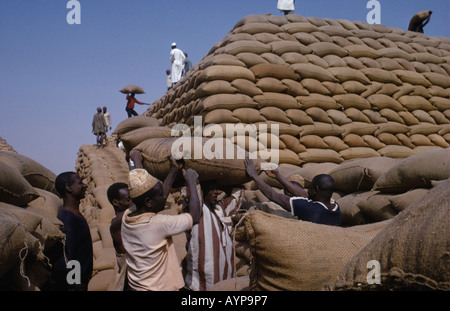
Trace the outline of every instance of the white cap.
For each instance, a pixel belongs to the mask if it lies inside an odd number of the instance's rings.
[[[174,42],[170,45],[172,45],[172,47],[176,46],[176,43]]]

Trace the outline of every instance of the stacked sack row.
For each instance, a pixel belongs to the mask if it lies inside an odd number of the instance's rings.
[[[265,197],[257,190],[252,190],[253,185],[246,185],[246,202],[262,202],[245,204],[235,218],[234,237],[236,241],[237,266],[246,267],[249,272],[250,288],[254,290],[351,290],[366,289],[371,286],[367,282],[367,263],[371,260],[378,260],[382,265],[382,279],[380,290],[405,289],[449,289],[449,275],[439,271],[444,268],[448,242],[448,211],[450,207],[448,196],[450,177],[450,148],[425,151],[405,159],[397,159],[380,157],[364,159],[353,159],[340,164],[332,163],[311,164],[301,168],[288,164],[280,165],[279,170],[286,177],[307,187],[315,175],[325,173],[334,177],[338,190],[334,197],[341,207],[343,227],[338,228],[290,219],[291,215]],[[281,186],[263,173],[262,178],[268,183],[282,191]],[[412,264],[408,254],[416,254],[419,259]],[[438,269],[429,268],[429,262],[437,262]],[[429,249],[429,256],[422,254],[422,249]],[[239,278],[234,283],[239,284],[245,279]]]
[[[80,210],[86,219],[90,228],[93,245],[94,258],[93,263],[93,276],[88,287],[88,291],[103,291],[110,290],[115,286],[118,269],[115,250],[113,244],[110,229],[111,220],[115,217],[115,212],[107,197],[107,190],[112,183],[119,182],[127,183],[129,170],[123,150],[117,148],[111,138],[112,137],[108,137],[108,145],[102,149],[91,145],[82,145],[78,152],[78,157],[76,161],[76,170],[87,186],[86,197],[81,201]]]
[[[59,243],[63,243],[65,235],[61,232],[62,224],[57,218],[57,213],[62,204],[62,199],[58,196],[54,186],[56,175],[38,162],[18,153],[5,141],[1,138],[0,160],[0,288],[4,290],[40,290],[49,279],[51,266],[48,258],[50,250]]]
[[[450,142],[450,42],[448,38],[434,37],[381,25],[290,15],[286,17],[266,15],[244,17],[178,84],[150,107],[146,114],[160,120],[162,125],[170,127],[180,122],[193,127],[195,116],[201,116],[204,126],[210,124],[233,124],[278,125],[280,162],[294,164],[330,162],[339,163],[348,159],[381,156],[403,158],[431,148],[447,148]],[[263,148],[271,149],[271,140],[265,137],[256,137]]]

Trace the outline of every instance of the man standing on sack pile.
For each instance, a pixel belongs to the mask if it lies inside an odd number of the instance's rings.
[[[289,181],[276,171],[274,173],[279,181],[284,185],[291,184],[287,189],[291,194],[296,195],[292,197],[285,194],[277,193],[272,187],[265,183],[259,175],[251,159],[246,156],[245,163],[247,173],[255,182],[259,190],[270,200],[279,205],[287,211],[292,213],[292,215],[297,216],[299,220],[307,221],[319,224],[337,226],[341,226],[341,214],[339,205],[331,198],[335,188],[335,183],[333,179],[330,175],[322,174],[314,177],[307,191],[301,187],[299,183],[293,183]]]
[[[196,190],[198,175],[193,169],[183,170],[183,175],[187,184],[191,190],[191,202],[189,213],[183,213],[179,215],[166,215],[158,213],[164,210],[166,200],[172,185],[180,168],[171,158],[171,169],[163,184],[144,169],[136,168],[129,173],[129,193],[135,206],[126,210],[123,216],[122,229],[122,240],[126,253],[128,284],[131,291],[178,291],[185,285],[180,267],[180,263],[173,243],[172,236],[190,229],[200,221],[200,202]]]
[[[184,69],[185,57],[184,53],[179,49],[177,47],[176,42],[172,43],[172,49],[170,53],[170,60],[172,64],[172,71],[171,73],[172,83],[173,87],[182,77],[183,69]]]
[[[283,15],[287,15],[293,13],[295,9],[295,0],[278,0],[277,8],[285,14]]]

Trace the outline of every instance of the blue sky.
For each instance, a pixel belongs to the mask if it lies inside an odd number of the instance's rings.
[[[91,132],[92,119],[98,106],[107,106],[112,115],[113,127],[126,118],[124,95],[117,91],[127,84],[138,84],[146,90],[146,94],[139,96],[140,100],[150,104],[165,94],[165,70],[170,67],[169,55],[171,42],[175,41],[181,49],[188,52],[193,64],[198,63],[208,52],[212,46],[226,35],[241,18],[254,14],[265,14],[282,15],[276,8],[276,0],[100,0],[79,0],[81,7],[81,25],[69,25],[66,20],[68,0],[0,0],[0,135],[20,153],[37,161],[57,174],[63,171],[74,170],[79,147],[84,144],[95,144],[95,137]],[[427,35],[450,37],[450,0],[399,0],[393,1],[381,0],[381,24],[406,30],[411,17],[418,11],[433,10],[431,22],[424,28]],[[366,0],[347,0],[301,1],[297,0],[295,12],[306,17],[310,16],[355,21],[365,21],[368,12]],[[136,109],[139,114],[143,113],[148,107],[137,105]]]

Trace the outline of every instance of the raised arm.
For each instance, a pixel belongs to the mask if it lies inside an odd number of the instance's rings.
[[[170,171],[169,172],[163,183],[163,194],[165,198],[167,198],[169,194],[171,188],[173,184],[180,169],[182,169],[183,165],[182,163],[178,162],[171,156],[169,158],[171,165]]]
[[[255,166],[252,160],[246,155],[245,161],[245,165],[247,173],[255,182],[259,190],[270,200],[274,202],[282,207],[286,210],[290,212],[291,211],[290,202],[290,197],[286,195],[278,193],[270,186],[263,181],[259,175]]]
[[[268,176],[275,178],[276,180],[280,182],[287,191],[294,196],[304,197],[307,198],[308,196],[308,192],[302,187],[298,184],[294,183],[289,180],[278,171],[278,169],[276,169],[272,171],[267,171]]]
[[[189,191],[189,212],[191,215],[193,220],[193,224],[198,224],[200,221],[201,213],[200,198],[198,197],[197,188],[198,173],[192,169],[183,170],[183,175],[185,179],[188,191]]]

